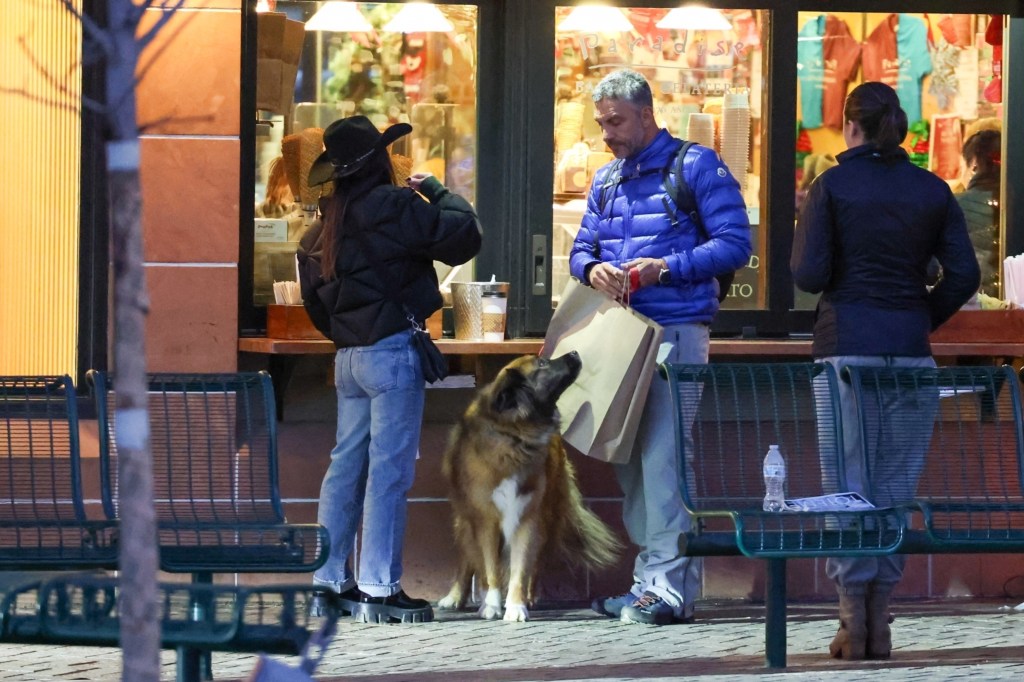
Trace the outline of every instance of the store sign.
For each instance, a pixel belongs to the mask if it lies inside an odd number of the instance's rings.
[[[255,219],[255,243],[279,243],[288,241],[288,221],[283,219]]]
[[[665,48],[663,38],[659,36],[653,39],[633,36],[628,40],[609,38],[602,40],[602,36],[596,33],[582,34],[579,39],[580,56],[585,60],[600,49],[609,54],[617,54],[625,52],[631,55],[641,50],[652,53],[661,53]],[[731,52],[738,58],[742,59],[749,47],[738,41],[734,43],[727,40],[719,40],[710,45],[701,39],[690,45],[688,32],[683,31],[681,40],[672,41],[671,49],[678,55],[686,54],[689,46],[697,58],[723,56]]]

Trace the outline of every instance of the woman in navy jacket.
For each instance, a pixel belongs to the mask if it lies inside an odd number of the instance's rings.
[[[900,146],[907,133],[907,117],[894,90],[881,82],[865,82],[853,90],[846,100],[843,131],[848,150],[837,156],[838,165],[825,171],[812,183],[797,224],[790,266],[798,288],[820,294],[814,330],[813,355],[818,360],[832,364],[838,372],[848,365],[934,367],[928,336],[978,290],[979,270],[961,209],[945,181],[913,164]],[[840,628],[829,649],[833,657],[851,659],[888,658],[891,648],[889,595],[902,576],[905,556],[828,558],[825,572],[836,581],[840,600]],[[848,384],[840,382],[847,484],[880,507],[898,498],[913,494],[928,448],[938,396],[899,409],[918,409],[920,433],[900,440],[916,444],[910,452],[889,448],[875,456],[863,450],[856,406]],[[929,264],[934,257],[942,267],[942,278],[933,288],[927,287]],[[874,463],[868,481],[865,458]]]

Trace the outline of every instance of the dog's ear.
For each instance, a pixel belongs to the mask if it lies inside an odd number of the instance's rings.
[[[517,408],[519,403],[519,394],[526,382],[526,376],[516,368],[506,368],[503,373],[499,390],[495,392],[491,404],[492,410],[498,413]]]

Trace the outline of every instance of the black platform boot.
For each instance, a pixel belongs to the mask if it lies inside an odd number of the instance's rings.
[[[433,621],[433,613],[430,603],[425,600],[411,598],[401,590],[395,594],[387,597],[372,597],[362,592],[359,601],[354,605],[353,616],[357,622],[378,623],[397,622],[406,623],[429,622]]]

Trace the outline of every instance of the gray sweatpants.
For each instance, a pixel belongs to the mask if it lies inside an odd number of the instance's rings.
[[[652,591],[674,607],[676,617],[692,616],[694,602],[700,590],[701,560],[680,556],[680,538],[691,526],[690,518],[682,505],[680,463],[676,448],[674,418],[668,382],[657,375],[652,381],[629,463],[614,466],[624,496],[623,520],[631,541],[641,549],[634,563],[633,592]],[[709,348],[709,326],[702,324],[684,324],[665,327],[664,342],[673,346],[666,361],[675,363],[707,364]],[[687,399],[683,418],[688,427],[693,423],[700,395],[699,388],[694,386],[692,399]],[[687,452],[693,448],[692,437],[687,427]]]

